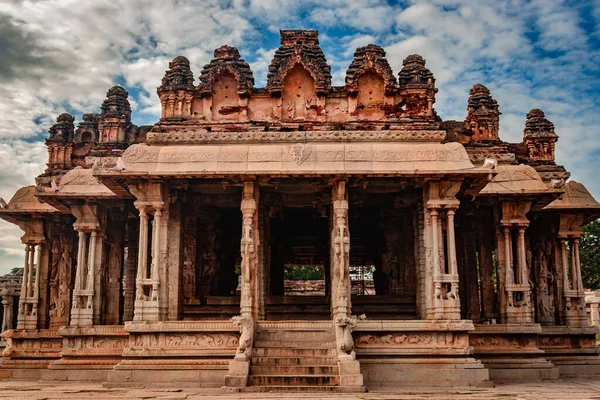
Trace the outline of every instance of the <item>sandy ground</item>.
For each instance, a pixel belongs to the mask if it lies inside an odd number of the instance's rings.
[[[10,380],[0,381],[0,399],[52,400],[57,399],[91,399],[95,400],[114,399],[166,399],[179,400],[210,399],[316,399],[365,399],[380,400],[403,399],[440,399],[451,400],[474,399],[499,399],[508,400],[519,399],[536,400],[573,399],[600,400],[600,379],[587,378],[589,379],[572,379],[546,382],[499,384],[494,388],[398,388],[393,390],[351,394],[299,393],[224,393],[217,389],[193,389],[123,388],[104,389],[101,384],[87,383],[44,383],[29,381],[18,381]]]

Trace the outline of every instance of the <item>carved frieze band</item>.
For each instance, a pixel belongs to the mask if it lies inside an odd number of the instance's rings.
[[[442,130],[397,130],[349,131],[345,130],[323,131],[292,131],[288,132],[276,131],[272,132],[256,131],[230,132],[212,132],[198,129],[191,131],[153,132],[147,133],[147,143],[152,144],[190,144],[263,143],[273,142],[278,143],[312,141],[317,142],[334,141],[349,142],[372,141],[425,141],[440,142],[446,138],[446,132]]]
[[[398,347],[405,348],[415,347],[420,348],[458,348],[462,349],[469,346],[467,333],[443,332],[415,332],[413,333],[409,332],[401,333],[397,332],[383,333],[361,333],[354,335],[355,346],[357,349],[364,348],[394,348]]]
[[[151,334],[133,334],[129,344],[133,348],[144,348],[179,349],[187,348],[194,349],[236,349],[238,345],[239,335],[234,333],[198,334],[174,334],[155,333]]]

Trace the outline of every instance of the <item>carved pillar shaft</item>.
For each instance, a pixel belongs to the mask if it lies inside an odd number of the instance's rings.
[[[96,246],[97,232],[93,231],[90,235],[90,240],[88,260],[88,273],[86,285],[86,290],[92,290],[92,292],[94,288],[95,266],[96,250]],[[87,297],[87,308],[92,308],[92,294]]]
[[[571,253],[571,276],[572,288],[578,292],[583,293],[583,286],[581,276],[580,264],[579,255],[579,238],[572,238],[569,242]]]
[[[41,266],[42,258],[42,249],[43,245],[39,244],[36,249],[37,255],[36,260],[37,258],[37,262],[35,265],[35,281],[33,287],[33,291],[32,295],[35,300],[33,304],[33,315],[37,316],[38,312],[38,303],[37,299],[39,299],[40,285]]]
[[[125,273],[124,292],[123,321],[129,321],[133,320],[133,316],[135,293],[136,277],[138,272],[139,240],[139,236],[140,232],[139,227],[139,221],[133,218],[128,219],[127,232],[128,236],[127,241],[127,268]]]
[[[574,240],[573,238],[573,244],[572,244],[574,252],[574,266],[576,274],[577,289],[580,293],[582,296],[584,291],[582,280],[581,272],[581,268],[579,252],[579,239],[575,238]]]
[[[26,313],[26,304],[25,302],[27,290],[27,281],[25,277],[29,275],[29,256],[31,249],[27,243],[25,246],[25,256],[23,274],[21,289],[21,295],[19,300],[18,323],[17,329],[24,329],[24,320]]]
[[[440,262],[438,248],[439,248],[438,239],[438,211],[434,209],[430,213],[431,217],[432,233],[432,241],[433,255],[432,253],[433,260],[434,280],[438,281],[440,273]]]
[[[136,298],[140,300],[143,296],[143,290],[142,281],[146,278],[147,270],[147,255],[148,233],[148,217],[144,209],[140,209],[140,226],[139,233],[138,256],[138,266],[136,284]]]
[[[334,281],[332,287],[332,307],[334,316],[345,316],[350,314],[350,290],[349,267],[350,236],[348,225],[348,204],[346,186],[346,181],[339,181],[334,184],[332,195],[333,199],[333,210],[332,214],[333,218],[332,245],[332,265]]]
[[[522,285],[528,285],[528,281],[526,259],[525,236],[525,229],[521,227],[518,230],[518,264],[517,275],[519,280]]]
[[[243,197],[241,202],[242,220],[242,234],[240,251],[242,256],[241,269],[242,286],[241,291],[240,310],[242,317],[247,317],[258,318],[258,257],[259,235],[257,214],[258,204],[258,188],[255,182],[251,181],[246,181],[243,185]]]
[[[447,243],[448,265],[449,273],[454,275],[458,275],[458,270],[456,256],[455,234],[454,223],[454,215],[455,211],[450,208],[447,212]]]
[[[36,247],[35,243],[34,245],[30,246],[31,250],[29,253],[30,258],[29,261],[29,266],[27,276],[27,284],[26,297],[30,297],[33,296],[33,284],[34,268],[36,268],[35,259]]]
[[[75,286],[74,291],[79,291],[81,288],[81,281],[83,265],[84,256],[85,236],[84,232],[80,231],[78,234],[78,249],[77,258],[76,271]]]
[[[13,319],[12,308],[14,299],[13,297],[14,293],[8,290],[3,290],[2,295],[3,315],[1,333],[7,330],[12,329]]]
[[[566,240],[562,239],[559,240],[560,245],[561,255],[561,259],[563,275],[563,288],[565,292],[566,293],[569,289],[570,291],[570,286],[568,274],[568,262],[567,249]]]
[[[511,245],[512,239],[510,231],[510,228],[506,227],[504,229],[504,246],[505,258],[504,262],[505,262],[506,285],[514,284],[514,276]]]
[[[158,301],[159,279],[159,273],[158,269],[160,257],[161,229],[162,216],[162,212],[159,208],[154,213],[153,228],[152,262],[151,274],[152,284],[152,293],[151,300]]]

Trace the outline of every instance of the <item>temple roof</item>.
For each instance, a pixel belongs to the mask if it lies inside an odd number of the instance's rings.
[[[497,170],[498,174],[488,183],[480,193],[480,195],[491,195],[514,196],[550,194],[558,195],[564,191],[559,188],[549,188],[542,180],[539,175],[533,167],[521,164],[519,165],[498,165]]]
[[[128,148],[123,155],[124,170],[96,167],[95,174],[100,177],[133,176],[161,177],[172,176],[217,176],[225,174],[246,175],[282,175],[295,174],[328,175],[344,173],[361,174],[387,174],[413,176],[442,176],[450,174],[487,176],[491,170],[473,167],[463,146],[457,143],[353,143],[310,142],[306,143],[294,143],[218,145],[189,146],[181,145],[162,146],[134,145]]]
[[[543,209],[546,211],[577,211],[582,212],[587,215],[586,223],[600,217],[600,204],[592,196],[582,183],[571,181],[565,184],[564,188],[566,191],[560,198],[555,200]]]
[[[29,219],[31,214],[51,214],[60,212],[57,209],[46,203],[41,203],[36,196],[37,194],[35,186],[31,185],[19,189],[4,208],[0,208],[0,217],[16,224],[16,221]]]

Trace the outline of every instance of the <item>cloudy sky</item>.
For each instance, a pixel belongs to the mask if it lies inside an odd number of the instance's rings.
[[[384,47],[391,65],[397,75],[404,57],[413,53],[422,54],[435,75],[439,91],[435,108],[443,119],[464,119],[469,88],[477,82],[489,87],[501,110],[500,136],[504,141],[521,141],[526,112],[533,108],[541,108],[555,125],[560,138],[557,148],[557,161],[571,171],[572,179],[584,182],[596,198],[600,198],[600,184],[596,175],[600,169],[600,126],[597,121],[600,87],[600,0],[562,1],[558,0],[470,1],[432,0],[399,2],[380,0],[228,0],[42,0],[36,1],[0,0],[0,181],[0,196],[8,201],[19,187],[33,183],[34,177],[44,169],[47,155],[43,141],[50,126],[58,114],[70,111],[79,121],[84,112],[97,112],[107,90],[116,83],[129,90],[135,124],[152,124],[158,119],[160,107],[155,91],[171,59],[181,54],[189,58],[196,78],[216,47],[225,44],[236,46],[252,67],[257,86],[264,86],[269,62],[279,43],[278,29],[319,29],[322,47],[332,68],[335,85],[343,85],[345,73],[356,48],[373,42]],[[0,274],[22,264],[21,230],[10,224],[0,221]]]

